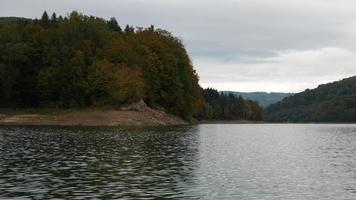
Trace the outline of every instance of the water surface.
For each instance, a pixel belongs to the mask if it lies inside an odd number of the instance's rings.
[[[52,198],[75,199],[97,198],[102,199],[269,199],[356,199],[356,125],[284,124],[208,124],[204,125],[157,128],[80,128],[38,127],[0,127],[0,199],[13,198],[29,198],[37,199]]]

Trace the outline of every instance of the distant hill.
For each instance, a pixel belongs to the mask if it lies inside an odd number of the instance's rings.
[[[241,96],[242,98],[254,101],[257,101],[261,106],[266,107],[272,104],[282,100],[284,98],[293,95],[293,93],[277,93],[273,92],[269,93],[265,92],[241,92],[225,91],[221,91],[222,93],[227,94],[231,93],[232,94],[236,96]]]
[[[272,105],[267,108],[267,120],[273,122],[356,122],[356,75],[342,80],[326,84],[319,85],[316,89],[308,89],[303,92],[294,95],[286,98],[278,103]]]
[[[28,22],[32,20],[30,19],[19,17],[0,17],[0,25],[8,25],[20,23],[24,22]]]

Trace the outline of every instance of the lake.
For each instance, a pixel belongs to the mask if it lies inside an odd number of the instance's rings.
[[[0,127],[0,199],[15,198],[47,199],[51,198],[78,199],[96,198],[101,199],[266,199],[270,200],[281,199],[306,200],[323,199],[356,199],[356,125],[348,124],[203,124],[205,125],[152,128],[106,128],[54,127]]]

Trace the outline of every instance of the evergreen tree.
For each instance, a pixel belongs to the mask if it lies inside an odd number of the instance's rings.
[[[54,24],[57,22],[57,18],[56,13],[53,13],[51,17],[51,23]]]
[[[124,32],[127,34],[134,33],[134,29],[135,31],[134,27],[130,26],[131,25],[126,25]]]
[[[116,32],[121,33],[122,33],[122,30],[118,23],[116,19],[112,17],[108,22],[108,25],[110,29]]]
[[[49,16],[48,15],[46,11],[44,11],[44,13],[42,15],[40,22],[42,26],[42,27],[47,28],[50,26]]]

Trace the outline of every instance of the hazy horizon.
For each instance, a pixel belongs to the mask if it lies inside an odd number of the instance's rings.
[[[339,80],[356,74],[356,45],[353,41],[356,35],[356,1],[348,0],[337,1],[323,0],[308,1],[304,0],[291,0],[287,1],[275,0],[223,0],[218,2],[210,0],[200,0],[192,2],[186,0],[174,1],[153,0],[148,2],[140,0],[104,0],[100,1],[88,0],[66,1],[54,0],[50,1],[38,0],[29,1],[23,0],[16,0],[10,1],[0,0],[0,6],[1,16],[15,16],[31,18],[39,18],[44,10],[50,13],[55,12],[59,15],[65,15],[74,10],[107,19],[114,16],[122,27],[128,24],[135,26],[148,26],[152,24],[159,28],[166,29],[183,40],[193,61],[194,67],[200,76],[200,83],[202,87],[212,87],[217,89],[244,92],[298,92],[317,87],[320,84]]]

